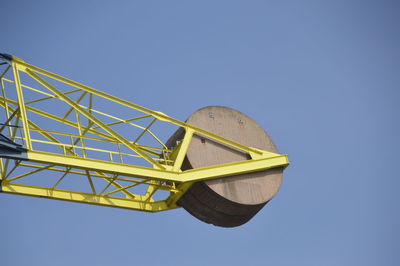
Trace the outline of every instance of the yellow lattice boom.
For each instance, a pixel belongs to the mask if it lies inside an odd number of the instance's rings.
[[[2,111],[0,118],[0,179],[2,192],[139,210],[152,212],[178,208],[177,201],[194,182],[265,170],[274,167],[284,167],[288,165],[288,156],[269,152],[246,146],[180,121],[160,112],[143,107],[84,85],[29,64],[18,58],[5,54],[0,54],[0,63],[1,93],[0,104]],[[250,159],[238,162],[182,171],[181,167],[194,133],[234,149],[248,153]],[[180,127],[186,131],[181,142],[166,146],[166,133],[174,131]]]

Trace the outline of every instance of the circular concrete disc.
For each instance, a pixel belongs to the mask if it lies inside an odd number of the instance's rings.
[[[278,191],[282,181],[283,171],[281,167],[268,170],[199,182],[193,185],[177,203],[182,206],[194,216],[208,223],[226,227],[238,226],[246,222],[254,216]],[[232,140],[247,146],[278,153],[277,149],[268,135],[254,120],[240,112],[230,108],[218,106],[209,106],[196,111],[188,118],[187,123]],[[248,154],[198,135],[194,135],[189,147],[183,166],[184,170],[240,161],[250,159]],[[182,130],[175,133],[167,143],[172,143],[183,138],[184,133]]]

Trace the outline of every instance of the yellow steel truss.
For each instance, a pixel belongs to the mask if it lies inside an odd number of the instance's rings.
[[[0,105],[3,109],[0,127],[0,179],[2,192],[64,200],[85,203],[147,211],[161,211],[179,207],[176,202],[194,182],[263,170],[275,167],[285,167],[289,164],[287,156],[273,153],[246,146],[170,117],[163,113],[145,108],[26,63],[21,59],[0,53],[0,70],[1,92]],[[181,167],[193,135],[199,135],[250,155],[251,159],[239,162],[183,171]],[[186,131],[181,142],[169,148],[162,139],[163,130],[154,129],[156,124],[174,127],[172,132],[181,127]]]

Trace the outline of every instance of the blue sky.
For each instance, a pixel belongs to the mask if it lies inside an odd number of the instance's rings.
[[[155,214],[3,194],[0,195],[2,233],[0,254],[2,265],[12,266],[145,264],[154,265],[398,265],[400,261],[399,228],[399,180],[396,163],[399,148],[400,22],[398,1],[35,1],[2,0],[0,51],[20,57],[30,63],[184,121],[195,110],[208,105],[224,105],[240,110],[259,122],[269,133],[282,153],[289,154],[292,164],[285,172],[284,183],[279,193],[257,216],[244,226],[231,229],[218,228],[198,221],[182,209]]]

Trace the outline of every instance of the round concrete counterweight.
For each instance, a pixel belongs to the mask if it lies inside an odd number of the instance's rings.
[[[198,182],[194,184],[180,199],[178,203],[191,214],[204,222],[224,227],[233,227],[241,225],[249,221],[277,192],[282,182],[283,168],[274,168],[269,170]],[[268,135],[255,121],[240,112],[230,108],[218,106],[209,106],[195,112],[188,118],[187,123],[250,147],[278,153],[277,149]],[[184,170],[210,166],[246,160],[250,158],[248,154],[211,140],[199,135],[194,135],[189,147],[182,168]],[[184,129],[179,129],[167,143],[171,147],[184,136]]]

